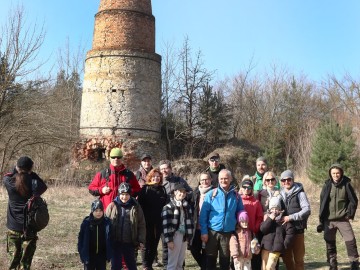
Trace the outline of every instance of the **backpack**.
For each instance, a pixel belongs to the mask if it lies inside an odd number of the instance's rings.
[[[34,195],[36,190],[37,184],[37,180],[33,178],[32,183],[32,190],[33,194],[27,202],[24,209],[24,231],[25,231],[30,228],[32,230],[37,232],[42,230],[43,229],[48,225],[49,221],[49,216],[48,207],[46,202],[42,197],[35,195]]]
[[[107,183],[108,181],[109,183],[109,178],[111,174],[111,172],[110,168],[106,168],[102,170],[101,171],[101,178],[105,178]],[[125,182],[128,183],[129,183],[131,178],[133,174],[130,170],[126,169],[120,172],[122,173],[120,174],[125,175],[125,180],[126,178]]]
[[[216,188],[212,189],[212,192],[211,201],[213,201],[217,194],[218,190],[217,186]],[[236,190],[231,191],[234,192],[236,196],[236,201],[238,202],[241,198],[240,194],[237,192],[236,191]]]

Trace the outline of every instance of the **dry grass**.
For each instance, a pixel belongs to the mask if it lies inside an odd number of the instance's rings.
[[[80,225],[84,217],[90,213],[90,204],[94,198],[88,192],[87,188],[81,187],[61,186],[50,187],[44,196],[48,203],[51,217],[48,227],[39,233],[39,238],[38,245],[33,262],[33,269],[83,269],[77,251],[77,237]],[[319,202],[318,200],[320,187],[314,185],[304,180],[305,189],[311,201],[312,214],[309,220],[309,227],[306,233],[306,265],[305,269],[327,269],[326,265],[325,244],[321,234],[316,233],[317,218]],[[7,197],[6,190],[0,187],[0,203],[2,211],[0,213],[0,231],[1,239],[0,254],[6,254],[6,219]],[[344,270],[348,265],[346,253],[342,239],[339,239],[339,260]],[[187,250],[186,265],[186,269],[198,269],[189,252]],[[360,222],[356,221],[353,225],[356,235],[359,235]],[[6,260],[0,260],[0,269],[6,269]],[[159,249],[160,255],[161,257],[161,249]]]

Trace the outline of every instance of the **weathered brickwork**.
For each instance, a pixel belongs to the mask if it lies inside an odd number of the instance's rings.
[[[160,158],[164,157],[165,150],[160,138],[161,80],[161,57],[155,53],[155,19],[151,13],[151,0],[101,0],[99,10],[95,17],[95,23],[92,49],[87,53],[83,87],[80,127],[81,140],[75,147],[74,155],[76,160],[89,159],[97,159],[100,154],[108,157],[108,151],[115,146],[123,148],[128,165],[138,164],[140,156],[146,152]]]
[[[151,15],[152,13],[151,0],[101,0],[100,3],[99,7],[99,11],[115,9],[120,9],[137,11]]]
[[[111,10],[99,12],[96,16],[95,23],[95,27],[93,41],[93,50],[100,49],[118,49],[142,51],[151,53],[155,52],[155,20],[153,16],[142,13],[126,10],[116,9],[118,10]]]
[[[81,135],[94,136],[101,135],[108,136],[110,135],[142,138],[147,137],[156,139],[160,139],[160,111],[161,103],[160,96],[161,82],[160,59],[156,55],[152,55],[141,53],[133,53],[126,51],[89,51],[86,63],[83,90],[81,117]]]

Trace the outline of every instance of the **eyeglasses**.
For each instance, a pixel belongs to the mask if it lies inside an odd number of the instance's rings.
[[[111,157],[111,159],[121,159],[122,157],[117,156],[115,157]]]
[[[252,187],[250,186],[242,186],[243,189],[252,190]]]
[[[285,179],[281,179],[281,182],[286,182],[284,181],[290,182],[293,180],[291,178],[287,178]]]
[[[200,181],[206,181],[211,179],[205,178],[204,179],[200,179]]]
[[[265,179],[266,182],[275,181],[277,180],[274,178],[270,178],[272,179]]]
[[[219,162],[219,158],[210,158],[209,161],[212,162]]]

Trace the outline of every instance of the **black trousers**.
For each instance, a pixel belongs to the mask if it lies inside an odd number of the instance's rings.
[[[151,268],[155,258],[157,251],[158,244],[160,239],[161,233],[162,227],[161,229],[161,224],[155,224],[147,223],[146,226],[146,244],[144,250],[142,251],[143,255],[142,256],[143,260],[142,264],[144,268],[146,267]]]
[[[205,270],[206,268],[206,253],[204,248],[202,248],[201,233],[202,232],[198,229],[196,229],[195,232],[192,244],[191,245],[190,250],[193,257],[195,259],[199,266],[201,270]]]
[[[106,254],[101,254],[97,255],[90,255],[90,260],[88,264],[84,264],[84,270],[106,270]]]

